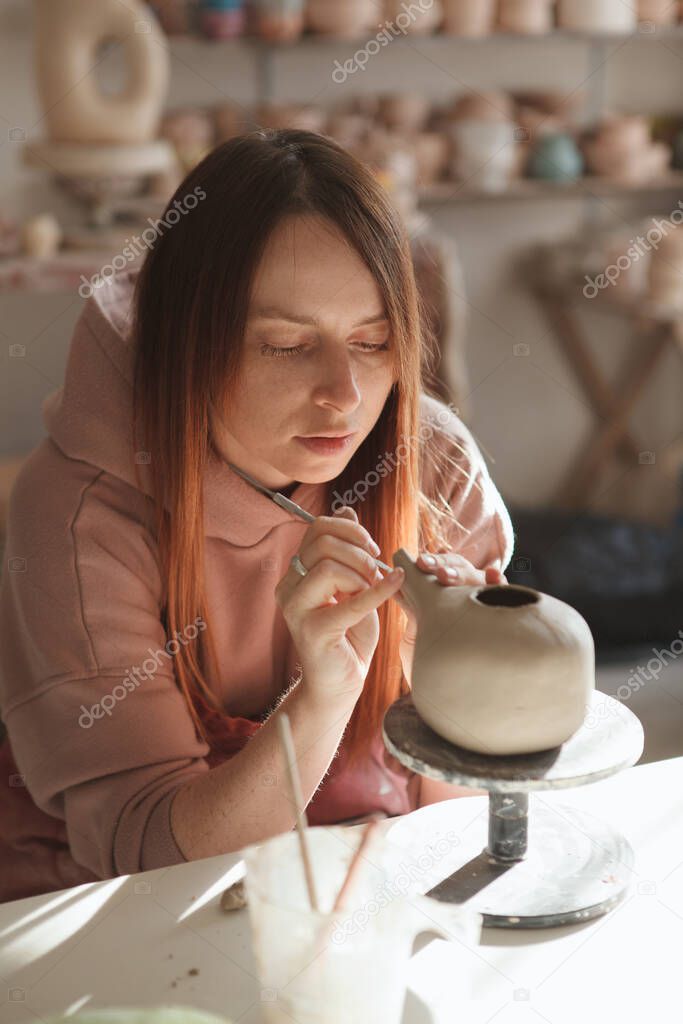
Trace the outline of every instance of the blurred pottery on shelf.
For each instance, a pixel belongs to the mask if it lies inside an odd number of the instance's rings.
[[[452,173],[455,179],[464,181],[473,188],[489,192],[505,191],[518,166],[518,157],[515,125],[508,122],[459,120],[452,123],[450,130],[454,148],[452,163]]]
[[[169,35],[176,35],[189,34],[191,30],[190,7],[185,0],[150,0],[150,6],[157,16],[164,32]]]
[[[403,0],[384,0],[383,18],[385,22],[389,22],[408,34],[423,35],[432,33],[440,27],[443,17],[443,8],[441,0],[418,0],[414,3],[408,4]]]
[[[316,33],[342,39],[354,40],[359,38],[379,21],[380,12],[373,0],[346,0],[342,3],[337,0],[308,0],[306,11],[307,26]]]
[[[509,122],[514,119],[514,104],[508,93],[500,90],[477,93],[472,93],[459,97],[447,113],[452,121],[467,120]]]
[[[305,5],[304,0],[251,0],[249,9],[250,27],[256,35],[270,42],[290,42],[299,38],[303,32],[305,20]]]
[[[665,174],[670,167],[671,153],[670,147],[663,143],[654,143],[644,151],[634,153],[626,159],[620,154],[604,150],[599,143],[584,144],[584,151],[588,167],[593,174],[614,179],[625,184],[637,184],[652,180]]]
[[[34,11],[35,66],[38,91],[50,142],[93,143],[144,143],[155,138],[166,96],[169,78],[169,60],[165,37],[150,9],[139,1],[100,0],[94,5],[91,0],[35,0]],[[100,89],[97,76],[91,73],[103,42],[117,40],[122,47],[127,73],[127,88],[113,96]],[[136,27],[144,23],[147,29],[142,33]]]
[[[371,117],[358,113],[335,112],[329,116],[326,124],[325,133],[331,137],[341,146],[351,149],[364,140],[371,128],[372,122]]]
[[[561,133],[564,127],[564,123],[556,117],[549,115],[534,107],[523,106],[518,108],[516,116],[517,123],[521,131],[520,136],[532,141],[543,135]]]
[[[199,20],[201,29],[208,38],[217,40],[230,39],[241,36],[245,32],[246,26],[246,11],[243,0],[200,0]]]
[[[443,0],[444,10],[443,31],[448,34],[470,37],[479,37],[491,34],[495,30],[496,7],[496,0]]]
[[[500,0],[500,9],[498,19],[499,28],[503,31],[524,34],[546,34],[552,30],[554,23],[554,0]]]
[[[431,104],[429,100],[415,93],[393,93],[379,96],[378,115],[387,127],[402,134],[409,134],[419,131],[424,126],[430,111]]]
[[[671,162],[671,146],[661,142],[652,143],[649,122],[641,116],[620,116],[607,119],[584,138],[582,148],[589,171],[594,174],[613,178],[624,183],[635,184],[653,179],[666,173]]]
[[[256,123],[261,127],[277,129],[286,128],[294,128],[318,133],[322,131],[326,118],[325,112],[320,108],[306,104],[274,104],[260,104],[255,111]]]
[[[440,132],[419,132],[412,141],[412,145],[417,165],[417,174],[418,184],[422,186],[431,184],[444,176],[448,168],[451,152],[451,145],[447,136]]]
[[[650,22],[656,25],[670,25],[675,24],[678,19],[678,5],[670,0],[638,0],[637,9],[637,18],[639,22]]]
[[[605,119],[599,126],[599,137],[605,146],[624,154],[647,148],[651,142],[651,134],[649,122],[646,118],[639,115],[633,116],[618,116]]]
[[[201,107],[168,111],[163,118],[160,128],[160,137],[172,143],[182,167],[186,170],[192,169],[213,147],[214,137],[214,127],[208,112]]]
[[[50,213],[46,213],[29,218],[21,227],[21,240],[22,248],[26,255],[35,259],[43,260],[53,257],[58,251],[63,235],[62,230],[55,216]]]
[[[622,0],[558,0],[558,20],[560,27],[580,32],[593,33],[631,33],[637,30],[637,16],[635,3]]]
[[[584,159],[575,141],[569,134],[544,134],[537,139],[530,154],[528,164],[528,174],[533,178],[561,182],[569,182],[577,180],[582,174],[584,169]]]
[[[214,130],[214,141],[216,145],[220,144],[248,130],[252,122],[247,117],[243,109],[231,102],[223,102],[214,106],[211,111]]]
[[[381,131],[374,131],[354,152],[357,157],[367,163],[377,179],[388,192],[404,221],[409,224],[415,212],[417,204],[417,164],[414,152],[406,142],[398,137]]]

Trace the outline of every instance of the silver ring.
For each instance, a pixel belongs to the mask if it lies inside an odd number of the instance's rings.
[[[290,558],[290,565],[294,568],[297,573],[303,577],[307,575],[308,571],[302,562],[298,553]]]

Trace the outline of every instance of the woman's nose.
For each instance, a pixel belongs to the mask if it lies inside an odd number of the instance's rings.
[[[351,358],[347,356],[331,358],[323,363],[319,380],[316,387],[316,397],[331,402],[340,408],[353,408],[358,405],[361,396]]]

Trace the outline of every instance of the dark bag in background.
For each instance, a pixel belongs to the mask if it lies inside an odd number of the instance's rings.
[[[530,586],[563,600],[577,609],[588,622],[598,649],[624,645],[638,646],[673,640],[683,628],[683,528],[679,526],[666,530],[646,524],[589,513],[571,513],[554,510],[529,510],[508,506],[515,531],[514,555],[505,574],[509,582]]]

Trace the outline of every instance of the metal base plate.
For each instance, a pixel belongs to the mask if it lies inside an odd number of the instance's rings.
[[[530,797],[528,847],[525,859],[506,865],[492,859],[487,852],[487,817],[482,813],[462,830],[457,829],[458,838],[449,855],[438,864],[438,881],[433,875],[427,882],[426,895],[444,902],[464,904],[483,915],[484,927],[538,928],[577,923],[599,917],[614,908],[627,894],[633,874],[634,857],[630,843],[608,825],[591,815],[571,808]],[[428,831],[430,843],[439,841],[440,836],[453,835],[452,818],[459,817],[455,809],[447,824],[441,808],[431,805],[396,823],[387,833],[387,839],[416,856],[425,849],[424,842],[418,842],[418,834]],[[422,816],[432,814],[441,824],[441,829],[428,827]],[[470,800],[449,801],[450,807]],[[415,819],[423,818],[421,829]]]

